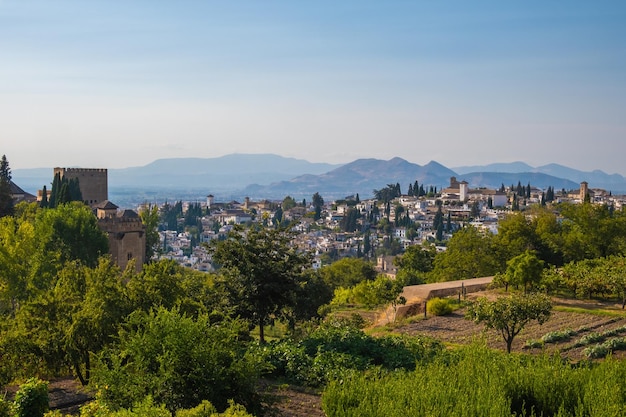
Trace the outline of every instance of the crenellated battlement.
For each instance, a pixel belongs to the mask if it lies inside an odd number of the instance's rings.
[[[55,167],[54,170],[55,175],[58,172],[63,173],[102,173],[107,174],[108,170],[109,169],[103,168],[67,168]]]

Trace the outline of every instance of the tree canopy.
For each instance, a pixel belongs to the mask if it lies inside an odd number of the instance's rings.
[[[299,252],[291,243],[291,234],[283,230],[275,229],[249,229],[245,231],[238,228],[229,234],[227,239],[213,243],[211,247],[214,262],[219,266],[223,278],[222,282],[226,289],[231,303],[240,316],[253,320],[260,328],[260,341],[264,342],[264,327],[272,317],[279,316],[281,309],[295,306],[295,292],[298,287],[298,279],[310,264],[309,254]]]
[[[507,352],[511,353],[511,349],[514,338],[522,331],[526,324],[532,321],[536,321],[541,324],[548,320],[551,314],[552,304],[549,298],[542,294],[516,294],[506,297],[501,297],[492,302],[486,298],[482,297],[470,305],[467,312],[467,318],[478,323],[484,323],[486,327],[498,331],[506,343]]]

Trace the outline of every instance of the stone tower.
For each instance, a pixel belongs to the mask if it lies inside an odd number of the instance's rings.
[[[58,167],[54,169],[54,177],[59,172],[61,179],[67,178],[67,180],[78,179],[81,192],[84,202],[92,207],[108,199],[108,174],[107,169],[64,168],[58,168]]]
[[[109,241],[109,252],[115,262],[123,271],[131,260],[135,260],[135,268],[136,272],[140,272],[145,261],[146,254],[145,227],[142,222],[140,217],[134,210],[118,210],[118,206],[106,200],[96,206],[96,215],[98,219],[98,226],[108,235]]]
[[[584,181],[580,183],[580,199],[581,201],[585,201],[585,199],[588,193],[588,183]]]

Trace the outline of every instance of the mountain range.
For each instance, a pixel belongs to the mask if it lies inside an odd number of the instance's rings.
[[[421,166],[398,157],[389,160],[373,159],[359,159],[343,165],[312,163],[302,159],[288,158],[272,154],[232,154],[216,158],[180,158],[160,159],[144,166],[119,169],[109,169],[109,198],[122,207],[132,207],[143,202],[184,201],[203,200],[209,192],[219,201],[240,200],[247,196],[253,199],[281,199],[288,195],[298,199],[308,199],[317,192],[328,200],[341,198],[358,193],[361,198],[372,197],[373,190],[383,188],[390,184],[399,183],[403,192],[407,191],[408,185],[417,181],[426,187],[434,186],[440,189],[449,185],[451,176],[468,182],[471,188],[483,187],[490,188],[529,183],[533,186],[544,189],[551,186],[557,189],[577,189],[581,181],[588,181],[590,188],[602,188],[617,194],[626,193],[626,178],[618,174],[609,175],[599,170],[586,172],[556,164],[534,167],[522,162],[496,163],[488,165],[448,168],[434,161]],[[13,179],[20,187],[33,194],[45,184],[49,187],[52,180],[53,168],[13,169]]]

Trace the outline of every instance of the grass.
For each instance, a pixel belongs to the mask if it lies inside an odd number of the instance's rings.
[[[571,307],[559,305],[554,305],[552,310],[568,313],[573,313],[588,314],[600,316],[611,317],[626,317],[626,311],[622,310],[605,309],[591,308],[575,307]]]

